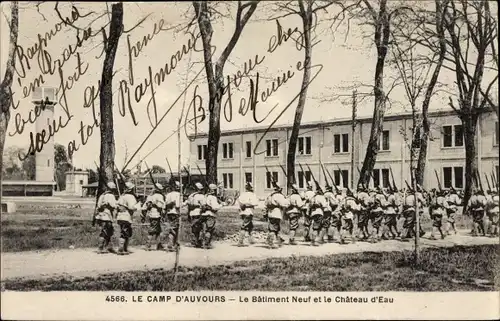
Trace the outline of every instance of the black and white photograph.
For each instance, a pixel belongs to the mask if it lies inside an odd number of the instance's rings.
[[[286,1],[197,1],[137,2],[7,1],[1,3],[0,27],[1,283],[2,319],[309,319],[368,318],[500,319],[499,204],[498,3],[482,0],[290,0]]]

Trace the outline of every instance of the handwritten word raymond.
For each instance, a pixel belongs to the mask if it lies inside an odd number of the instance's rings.
[[[191,51],[202,51],[197,46],[200,35],[190,34],[190,37],[182,47],[172,54],[164,66],[153,72],[151,66],[147,66],[148,74],[144,81],[132,87],[135,82],[133,78],[119,80],[117,106],[120,114],[123,118],[128,111],[135,127],[138,125],[133,106],[133,102],[140,103],[148,91],[152,94],[147,103],[147,111],[150,122],[154,129],[159,122],[157,116],[156,95],[155,86],[161,86],[169,75],[175,70],[179,62]],[[90,137],[93,133],[95,127],[99,127],[99,122],[97,118],[99,114],[96,110],[96,101],[98,101],[100,90],[100,80],[97,86],[92,85],[86,87],[83,93],[84,102],[83,108],[92,108],[92,112],[94,121],[92,124],[85,124],[81,120],[79,131],[81,145],[85,145]],[[148,34],[144,37],[139,51],[136,46],[135,52],[132,48],[128,53],[137,58],[144,47],[144,44],[153,39],[155,33],[157,34],[162,30],[163,20],[160,20],[160,23],[154,25],[153,34]],[[68,145],[68,149],[78,150],[80,145],[73,141]],[[133,59],[129,57],[129,63],[131,63],[133,69]],[[155,117],[150,117],[152,113]]]

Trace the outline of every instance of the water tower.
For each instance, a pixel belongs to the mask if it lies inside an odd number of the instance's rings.
[[[52,87],[38,87],[33,91],[32,98],[32,102],[36,107],[41,109],[40,115],[36,121],[36,132],[41,133],[43,129],[48,132],[49,125],[53,127],[54,111],[54,107],[57,101],[56,88]],[[36,182],[54,182],[54,170],[55,166],[54,161],[54,136],[52,136],[49,141],[44,145],[42,150],[36,153],[35,159],[36,169]]]

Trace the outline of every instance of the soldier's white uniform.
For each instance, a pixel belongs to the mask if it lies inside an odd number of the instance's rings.
[[[98,252],[103,253],[106,247],[109,251],[114,252],[110,244],[112,235],[114,234],[113,220],[117,205],[115,195],[111,192],[116,189],[116,185],[110,181],[107,185],[107,189],[99,198],[97,204],[97,211],[96,220],[101,229],[99,236],[99,245]]]
[[[239,205],[240,209],[240,217],[242,221],[238,244],[243,247],[244,243],[245,237],[248,237],[249,243],[253,245],[252,231],[253,233],[253,220],[254,210],[259,204],[259,200],[257,196],[253,191],[253,186],[250,184],[246,184],[246,191],[242,193],[239,197],[237,201]]]
[[[446,230],[448,234],[451,234],[450,228],[454,231],[454,234],[458,233],[457,232],[455,226],[455,219],[459,204],[460,206],[461,204],[461,200],[457,193],[453,190],[447,195],[446,200],[448,204],[447,215],[447,219]]]
[[[290,204],[286,211],[289,222],[289,245],[295,245],[295,235],[299,225],[299,220],[301,209],[304,205],[304,201],[298,193],[298,189],[295,183],[292,187],[292,192],[287,199]]]
[[[279,235],[280,229],[281,220],[283,219],[283,211],[288,208],[290,204],[286,197],[281,193],[281,189],[279,186],[275,186],[275,192],[274,192],[266,198],[266,203],[265,201],[267,211],[266,215],[268,219],[268,239],[267,237],[268,246],[272,248],[274,247],[274,239],[275,237],[279,247],[281,244],[281,239]]]
[[[193,246],[198,247],[202,247],[202,243],[201,232],[203,228],[201,214],[201,209],[205,202],[205,196],[201,192],[203,189],[203,185],[198,182],[195,184],[197,191],[191,194],[188,198],[186,202],[188,209],[188,219],[190,220],[191,226],[192,238],[191,242]]]
[[[130,182],[126,182],[125,185],[126,190],[124,192],[119,198],[117,204],[118,212],[117,217],[117,221],[120,227],[120,234],[119,247],[118,254],[129,254],[128,248],[129,240],[132,236],[132,215],[137,208],[138,203],[132,191],[135,186]]]
[[[216,220],[216,214],[222,207],[216,195],[217,187],[215,184],[209,184],[209,193],[205,197],[204,205],[202,207],[201,215],[202,219],[203,237],[202,244],[204,248],[210,248],[211,244],[212,236],[215,228]]]
[[[498,236],[499,228],[499,196],[497,191],[494,188],[488,196],[487,199],[487,205],[488,229],[488,233],[493,237]]]
[[[160,192],[163,190],[163,186],[157,182],[155,185],[155,190],[153,194],[148,196],[144,204],[143,205],[142,209],[147,211],[147,215],[149,222],[148,237],[146,246],[146,250],[151,250],[153,240],[155,241],[157,250],[163,249],[161,242],[161,235],[162,231],[161,224],[163,212],[165,208],[165,196]]]
[[[487,203],[486,197],[481,194],[483,193],[479,191],[473,195],[472,195],[469,202],[473,220],[474,224],[474,228],[473,235],[476,236],[480,233],[484,236],[486,233],[483,222],[484,218],[485,210]]]
[[[167,240],[167,249],[170,251],[175,251],[174,246],[177,246],[180,215],[180,209],[182,205],[181,200],[181,195],[179,191],[180,187],[180,182],[175,181],[173,185],[174,190],[170,191],[165,198],[165,205],[166,219],[168,223],[169,228]]]
[[[329,205],[321,190],[318,189],[317,193],[312,199],[310,204],[311,208],[312,230],[311,241],[313,246],[315,246],[322,241],[320,232],[322,227],[322,222],[325,209],[329,209]]]

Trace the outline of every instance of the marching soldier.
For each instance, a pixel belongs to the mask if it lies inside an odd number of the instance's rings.
[[[302,208],[302,212],[304,216],[304,231],[305,229],[304,241],[307,242],[311,241],[310,235],[311,229],[311,219],[310,215],[311,211],[310,206],[311,201],[315,194],[314,190],[313,192],[313,187],[311,182],[307,182],[307,189],[305,193],[303,198],[304,200],[304,205]]]
[[[447,213],[447,221],[446,228],[445,228],[448,235],[451,235],[450,228],[453,230],[454,234],[457,234],[457,231],[455,227],[455,223],[456,213],[458,208],[461,204],[461,200],[456,191],[453,187],[449,190],[446,200],[448,204]]]
[[[473,236],[477,236],[480,232],[484,237],[486,233],[484,226],[484,221],[485,209],[487,202],[485,195],[484,197],[484,192],[480,190],[476,190],[476,191],[471,197],[469,203],[474,225]]]
[[[379,241],[381,236],[380,233],[383,217],[384,212],[387,206],[387,201],[385,196],[382,191],[381,187],[377,187],[376,192],[374,196],[374,206],[371,212],[372,230],[371,238],[371,242],[375,243]]]
[[[246,187],[246,191],[239,196],[238,201],[240,208],[240,216],[242,220],[242,224],[238,242],[238,246],[244,246],[245,237],[247,237],[250,244],[254,243],[252,236],[253,228],[253,220],[254,208],[258,206],[259,201],[256,195],[253,191],[253,187],[251,183],[247,182]]]
[[[323,242],[321,233],[324,214],[324,210],[328,208],[328,204],[323,194],[323,192],[319,185],[317,185],[316,190],[316,195],[312,198],[311,203],[311,214],[312,226],[311,245],[316,246]]]
[[[397,226],[398,220],[397,220],[400,203],[400,200],[398,196],[399,193],[397,189],[390,192],[387,198],[387,203],[385,219],[385,223],[386,231],[391,234],[393,240],[399,235],[398,227]],[[385,232],[383,236],[384,238]]]
[[[201,216],[201,209],[205,202],[205,197],[202,192],[204,188],[201,183],[197,182],[195,186],[197,190],[189,196],[186,202],[188,206],[188,219],[191,224],[192,240],[191,242],[193,246],[198,247],[202,247],[202,241],[201,234],[203,227],[203,222]]]
[[[216,214],[222,206],[219,202],[217,195],[217,185],[213,184],[209,184],[208,189],[208,193],[205,197],[205,201],[202,207],[201,217],[202,217],[203,243],[203,248],[207,249],[211,249],[211,242],[216,222]]]
[[[358,215],[358,238],[367,239],[369,235],[368,227],[368,223],[370,218],[369,212],[372,204],[372,200],[366,189],[362,185],[358,185],[358,191],[357,196],[358,204],[360,205],[360,209]]]
[[[288,201],[282,193],[282,188],[276,183],[274,183],[274,192],[266,198],[266,210],[265,216],[268,220],[268,232],[267,241],[269,248],[274,248],[274,238],[276,238],[277,245],[280,247],[282,243],[282,241],[279,235],[280,229],[281,220],[283,219],[283,210],[289,207],[290,203]]]
[[[331,213],[330,214],[329,225],[326,229],[326,231],[328,242],[334,242],[335,238],[335,230],[337,230],[337,235],[340,230],[341,226],[339,228],[340,215],[339,211],[336,211],[339,205],[337,192],[333,192],[332,187],[327,186],[326,190],[325,197],[329,205]]]
[[[498,236],[499,232],[499,198],[498,191],[494,188],[493,188],[487,198],[487,206],[488,228],[488,232],[491,237]]]
[[[119,198],[117,204],[117,222],[120,228],[120,234],[118,254],[120,255],[129,254],[128,248],[129,240],[132,236],[132,216],[137,208],[138,203],[136,198],[133,192],[135,185],[130,182],[125,182],[125,188],[124,192]]]
[[[180,181],[175,181],[172,185],[172,190],[166,195],[165,200],[166,220],[169,226],[167,240],[167,250],[171,252],[175,250],[178,245],[178,238],[180,215],[180,209],[181,205],[180,196]]]
[[[354,232],[354,225],[353,223],[355,214],[361,210],[361,207],[354,196],[352,191],[348,188],[344,199],[341,204],[338,208],[342,213],[343,224],[344,228],[348,233],[352,243],[356,243],[356,237],[353,232]],[[346,244],[345,236],[341,236],[341,243]]]
[[[446,200],[444,191],[437,191],[437,197],[433,199],[430,205],[429,210],[431,214],[432,226],[432,231],[430,239],[436,240],[435,234],[438,230],[440,234],[442,239],[446,238],[441,228],[442,226],[442,221],[447,209],[448,209],[448,205]],[[432,212],[431,210],[432,207]]]
[[[405,221],[404,221],[402,237],[403,239],[407,239],[412,238],[415,232],[415,222],[416,216],[415,207],[418,201],[418,205],[421,206],[425,201],[423,198],[422,194],[421,194],[409,189],[405,198],[403,208],[403,214]],[[422,236],[422,233],[419,234]]]
[[[424,207],[428,207],[429,203],[429,195],[418,183],[417,186],[417,194],[416,192],[417,199],[421,199],[421,201],[419,204],[419,212],[418,214],[421,218],[424,212]],[[422,227],[422,224],[419,224],[419,236],[421,237],[426,234],[425,233]]]
[[[343,209],[342,205],[346,197],[345,190],[347,189],[343,188],[337,192],[335,196],[333,206],[331,203],[332,209],[331,226],[332,230],[331,232],[332,234],[331,241],[334,242],[337,238],[340,244],[342,240],[342,227]]]
[[[325,235],[329,235],[330,227],[331,227],[332,215],[332,204],[336,204],[336,200],[335,196],[333,192],[332,186],[326,185],[325,190],[324,197],[326,201],[326,205],[324,209],[322,221],[322,225],[319,237],[321,244],[322,242],[323,244]],[[331,241],[330,237],[328,240]]]
[[[286,213],[289,221],[290,230],[289,233],[289,245],[296,245],[295,237],[296,233],[299,223],[298,223],[300,216],[300,212],[304,204],[304,202],[299,194],[297,185],[293,184],[291,187],[291,192],[288,198],[290,205],[287,209]]]
[[[114,250],[110,244],[114,231],[113,223],[114,215],[117,206],[116,199],[114,193],[116,190],[116,185],[112,182],[108,182],[106,185],[106,190],[100,196],[98,200],[97,207],[98,213],[96,216],[96,220],[101,229],[99,236],[99,244],[98,251],[99,253],[114,252]]]
[[[156,246],[156,250],[162,250],[163,248],[160,237],[162,232],[161,224],[163,213],[165,206],[165,197],[162,192],[164,187],[158,183],[154,183],[154,190],[153,194],[148,196],[142,208],[144,210],[146,210],[147,216],[149,220],[149,227],[147,239],[146,250],[152,250],[152,243],[154,239]]]

